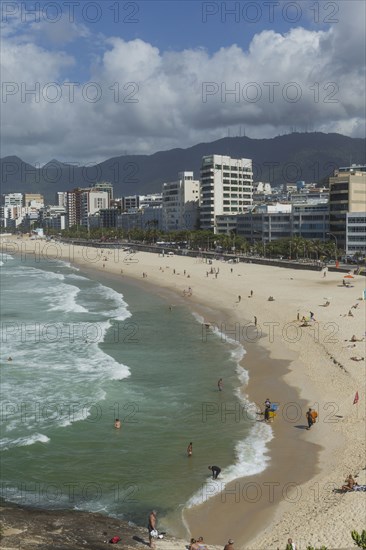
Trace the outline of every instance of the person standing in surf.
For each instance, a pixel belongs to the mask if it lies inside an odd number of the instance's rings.
[[[153,534],[156,530],[157,520],[157,512],[156,510],[152,510],[149,515],[148,524],[149,540],[149,544],[150,548],[155,548],[155,544],[153,544]]]
[[[208,470],[209,468],[212,472],[212,479],[217,479],[222,469],[216,466],[208,466]]]

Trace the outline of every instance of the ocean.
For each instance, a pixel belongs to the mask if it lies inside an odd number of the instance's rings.
[[[68,508],[99,512],[144,525],[149,509],[159,510],[159,526],[178,536],[186,535],[181,515],[185,508],[197,505],[211,497],[232,480],[263,471],[269,459],[265,445],[272,437],[271,427],[256,421],[256,410],[238,390],[247,380],[245,365],[245,350],[236,342],[225,337],[216,329],[204,327],[203,318],[180,301],[176,303],[124,279],[120,281],[83,272],[64,261],[37,261],[3,254],[1,264],[2,345],[1,350],[1,451],[2,497],[22,505],[50,508]],[[222,467],[220,483],[210,482],[208,464]],[[193,456],[188,459],[186,449],[189,442],[193,442]],[[114,428],[114,418],[120,418],[122,426],[120,430]],[[224,391],[218,392],[217,381],[223,377]]]

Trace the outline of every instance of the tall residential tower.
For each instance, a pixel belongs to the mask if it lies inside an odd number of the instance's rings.
[[[253,187],[253,181],[252,160],[244,158],[239,159],[235,159],[228,156],[217,155],[203,156],[201,168],[200,195],[200,223],[201,229],[213,229],[216,234],[216,216],[221,215],[233,215],[244,212],[252,205]]]

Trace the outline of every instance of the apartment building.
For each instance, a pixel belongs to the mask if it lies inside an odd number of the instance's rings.
[[[102,209],[108,208],[109,204],[109,195],[108,191],[99,191],[92,190],[82,192],[81,197],[81,225],[88,226],[89,216],[92,216],[98,212]]]
[[[362,213],[366,211],[366,173],[362,166],[360,167],[353,165],[353,166],[341,168],[335,171],[334,176],[329,178],[329,204],[330,226],[330,232],[336,239],[338,248],[346,250],[347,232],[347,214],[351,214]]]
[[[201,168],[200,191],[200,223],[201,229],[213,229],[215,233],[217,232],[216,221],[216,216],[234,214],[238,214],[244,212],[252,205],[253,187],[253,181],[252,160],[244,158],[236,159],[226,156],[216,154],[203,157]]]
[[[23,197],[23,202],[22,206],[25,207],[31,207],[42,208],[44,205],[44,199],[43,195],[36,193],[25,193]]]
[[[74,190],[66,192],[66,207],[68,222],[68,227],[79,225],[88,226],[88,219],[89,215],[93,215],[101,209],[109,208],[110,204],[110,198],[113,193],[113,189],[110,188],[111,184],[104,182],[104,184],[96,184],[95,186],[88,188],[75,188]]]
[[[2,195],[2,206],[6,207],[10,207],[17,206],[22,207],[23,205],[23,194],[21,193],[10,193]]]
[[[177,181],[166,183],[163,184],[162,192],[163,214],[163,229],[166,231],[172,231],[182,229],[192,230],[197,228],[199,220],[199,181],[194,179],[194,174],[190,171],[179,172]]]
[[[366,257],[366,208],[364,212],[359,212],[347,213],[346,222],[346,255],[352,255],[359,253]]]
[[[317,240],[327,240],[329,237],[329,214],[327,201],[315,203],[302,203],[298,204],[288,203],[280,203],[273,205],[261,205],[256,207],[252,211],[237,216],[237,234],[242,236],[251,242],[256,241],[269,242],[283,238],[298,237]]]

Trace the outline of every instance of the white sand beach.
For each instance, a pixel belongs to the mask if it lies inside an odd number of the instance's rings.
[[[366,485],[365,440],[365,302],[361,299],[366,277],[356,275],[348,288],[342,284],[344,273],[328,272],[325,278],[320,271],[297,270],[244,263],[230,264],[216,260],[210,265],[197,258],[182,256],[162,256],[141,252],[131,255],[121,251],[110,251],[27,240],[4,243],[4,252],[19,253],[22,241],[24,262],[32,262],[32,251],[45,257],[63,259],[84,269],[110,273],[122,279],[128,277],[162,292],[169,291],[174,311],[174,300],[184,300],[194,309],[201,307],[207,324],[217,326],[232,338],[240,339],[248,352],[241,363],[249,372],[249,385],[242,390],[253,401],[262,404],[270,388],[282,383],[279,413],[273,423],[274,439],[270,446],[270,453],[282,452],[280,461],[271,461],[265,475],[271,479],[278,494],[273,505],[268,493],[264,492],[258,505],[266,515],[249,514],[250,503],[243,499],[227,501],[224,507],[221,499],[213,499],[186,513],[186,520],[192,532],[198,534],[199,526],[216,524],[206,542],[223,545],[230,535],[235,539],[235,548],[268,549],[284,548],[290,536],[301,550],[308,544],[333,548],[352,548],[351,531],[364,529],[366,513],[366,492],[337,493],[333,490],[341,487],[349,474],[357,475],[356,482]],[[250,339],[265,350],[269,358],[265,366],[251,364]],[[318,420],[311,430],[306,430],[305,412],[309,406],[318,410]],[[282,381],[270,364],[283,361],[290,366]],[[288,386],[299,395],[299,401],[289,402],[285,399]],[[288,441],[293,438],[298,442],[298,452],[285,452]],[[320,450],[319,459],[314,462],[313,446]],[[310,311],[316,319],[303,322],[302,318],[310,319]],[[210,273],[211,267],[219,271],[217,275]],[[356,391],[360,398],[354,405]],[[311,479],[305,477],[312,468]],[[350,342],[353,335],[360,341]]]

